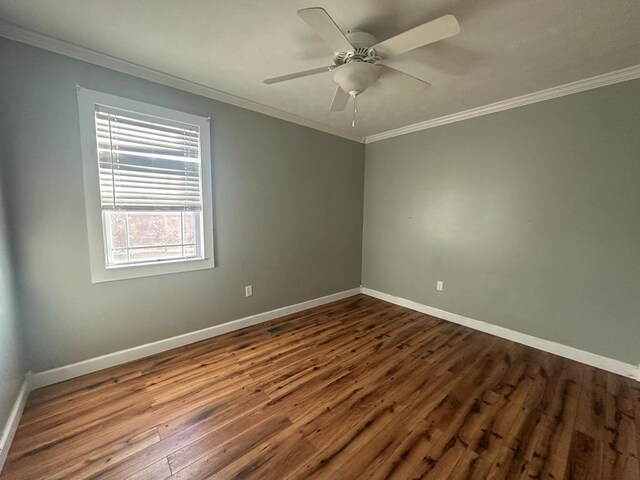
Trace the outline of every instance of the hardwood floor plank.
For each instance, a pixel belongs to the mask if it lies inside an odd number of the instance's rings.
[[[567,466],[577,411],[579,381],[580,377],[578,371],[582,367],[573,362],[563,361],[564,367],[557,383],[557,387],[553,398],[542,420],[537,424],[541,426],[541,431],[530,463],[527,469],[527,475],[532,478],[549,479],[555,479],[564,478]]]
[[[279,422],[286,417],[281,416],[277,416],[278,412],[270,409],[260,409],[249,415],[244,415],[239,417],[234,421],[201,437],[197,440],[172,453],[168,457],[169,463],[173,472],[179,471],[199,459],[214,451],[222,445],[242,434],[249,431],[251,436],[259,437],[262,430],[257,429],[257,426],[261,426],[265,429],[275,422]]]
[[[639,480],[640,414],[640,383],[363,295],[359,295],[34,391],[29,398],[0,480],[83,479],[324,479],[555,479]]]
[[[607,393],[606,387],[598,385],[594,377],[596,370],[584,369],[581,385],[579,402],[575,429],[597,440],[603,440],[605,428],[605,400]]]
[[[568,464],[568,468],[566,478],[572,480],[600,480],[602,477],[602,461],[603,457],[602,446],[602,441],[594,438],[586,434],[581,431],[577,431],[573,437]]]
[[[242,392],[214,400],[200,407],[196,407],[177,417],[171,412],[158,427],[160,438],[166,439],[186,429],[197,429],[204,431],[224,425],[229,419],[233,419],[243,415],[250,414],[253,410],[269,401],[269,397],[259,390],[252,392]]]
[[[636,434],[636,458],[640,459],[640,383],[634,381],[628,378],[627,381],[629,388],[633,395],[634,409],[634,415]]]
[[[195,480],[208,478],[238,459],[247,455],[255,448],[262,444],[265,440],[292,425],[286,417],[270,417],[264,421],[246,430],[241,434],[222,443],[218,442],[212,446],[206,445],[201,450],[199,445],[184,452],[170,456],[169,462],[173,472],[172,480],[181,480],[186,479]],[[182,467],[183,463],[187,464]]]
[[[22,478],[43,478],[60,479],[85,477],[98,472],[112,464],[122,460],[156,443],[160,440],[157,429],[154,427],[143,432],[131,434],[124,432],[122,436],[107,442],[93,442],[81,437],[73,443],[68,444],[57,454],[52,454],[47,450],[15,459],[3,471],[3,479]],[[63,452],[74,451],[74,458],[70,458]]]
[[[151,479],[156,480],[164,480],[170,477],[171,473],[167,459],[163,459],[141,470],[130,476],[126,477],[126,480],[147,480]]]
[[[633,394],[627,383],[621,380],[608,378],[607,387],[607,392],[605,396],[605,422],[603,479],[619,479],[624,480],[640,478],[640,470],[639,466],[634,403]]]
[[[261,480],[267,478],[288,478],[292,471],[296,470],[298,466],[315,453],[316,449],[308,442],[301,438],[294,432],[286,430],[253,449],[241,458],[208,478],[212,480],[216,479],[225,480],[230,478],[247,480],[252,479]]]

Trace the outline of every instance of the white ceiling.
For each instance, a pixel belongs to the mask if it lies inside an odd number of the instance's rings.
[[[324,1],[256,0],[0,0],[0,18],[23,28],[201,84],[318,122],[351,135],[367,136],[640,64],[640,2],[636,0],[340,0]],[[265,78],[331,64],[332,52],[296,14],[297,9],[311,6],[323,6],[343,30],[364,29],[382,40],[444,14],[452,13],[458,18],[462,30],[460,35],[397,57],[393,65],[433,83],[430,89],[402,76],[384,77],[359,98],[359,124],[355,130],[350,127],[350,110],[334,114],[327,111],[335,88],[329,73],[269,86],[262,83]]]

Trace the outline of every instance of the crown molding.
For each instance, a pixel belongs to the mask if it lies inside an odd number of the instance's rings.
[[[487,105],[363,137],[257,102],[221,91],[211,87],[127,61],[90,49],[29,30],[0,20],[0,36],[113,70],[192,93],[313,129],[361,143],[370,143],[410,133],[477,117],[613,84],[640,78],[640,65],[581,80]]]
[[[506,100],[460,112],[432,119],[365,137],[363,142],[367,144],[394,137],[435,127],[465,120],[506,110],[572,94],[613,84],[640,78],[640,64],[631,67],[547,89]]]
[[[32,31],[0,20],[0,37],[23,43],[106,68],[205,97],[303,126],[361,143],[365,140],[359,135],[351,134],[324,124],[257,102],[221,91],[211,87],[127,61],[87,48]]]

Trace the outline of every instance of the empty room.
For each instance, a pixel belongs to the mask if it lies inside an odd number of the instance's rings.
[[[371,479],[640,480],[640,3],[636,0],[331,0],[0,0],[0,480],[205,480],[366,480]]]

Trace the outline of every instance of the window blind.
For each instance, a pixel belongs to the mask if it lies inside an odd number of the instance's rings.
[[[168,120],[104,107],[97,105],[95,115],[99,171],[101,203],[103,210],[137,210],[202,211],[200,144],[199,127]]]

